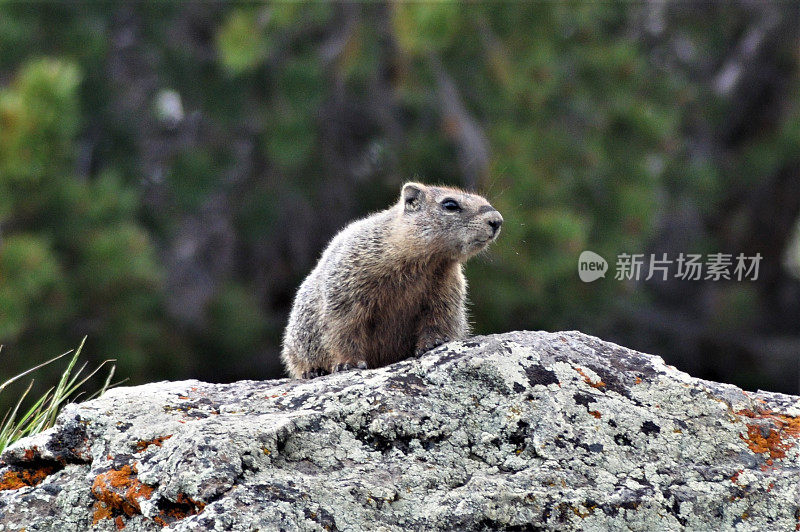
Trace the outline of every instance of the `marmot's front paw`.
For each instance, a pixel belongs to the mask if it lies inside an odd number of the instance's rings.
[[[423,339],[421,339],[415,351],[414,356],[419,357],[425,353],[442,345],[451,341],[450,337],[444,336],[434,336]]]
[[[302,373],[302,379],[312,379],[321,376],[329,374],[329,372],[323,368],[313,368],[309,370]]]
[[[353,369],[367,369],[367,364],[365,360],[360,360],[356,362],[348,362],[336,364],[333,369],[334,373],[343,371],[347,371]]]

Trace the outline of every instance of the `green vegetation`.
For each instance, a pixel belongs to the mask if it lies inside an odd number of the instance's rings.
[[[63,371],[57,384],[49,389],[28,406],[25,401],[33,386],[33,379],[0,422],[0,452],[20,438],[40,432],[52,426],[61,408],[65,403],[79,398],[78,390],[112,360],[105,361],[92,371],[84,375],[87,363],[75,369],[86,339],[85,337]],[[24,377],[70,354],[72,350],[46,361],[15,376],[0,384],[0,396],[2,398],[3,390]],[[116,368],[112,365],[101,388],[88,398],[102,395],[109,388]]]

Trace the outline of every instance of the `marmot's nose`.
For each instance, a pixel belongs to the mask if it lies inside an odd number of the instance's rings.
[[[488,225],[492,228],[493,235],[498,232],[503,222],[503,218],[498,211],[494,211],[491,216],[487,221]]]

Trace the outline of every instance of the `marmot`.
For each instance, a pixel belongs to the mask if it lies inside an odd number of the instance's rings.
[[[332,372],[356,368],[375,368],[423,353],[451,340],[464,338],[469,332],[465,307],[466,285],[461,264],[482,250],[498,236],[503,219],[500,213],[483,197],[452,188],[428,186],[411,182],[403,185],[399,202],[390,208],[351,223],[333,238],[316,266],[299,287],[283,339],[282,359],[292,377],[312,378]]]

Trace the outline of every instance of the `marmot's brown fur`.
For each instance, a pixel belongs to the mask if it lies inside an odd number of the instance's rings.
[[[403,185],[400,201],[392,207],[352,223],[334,237],[316,266],[299,288],[284,336],[282,359],[292,377],[311,378],[326,373],[353,368],[376,368],[422,353],[449,341],[463,338],[469,333],[465,307],[466,283],[462,270],[462,263],[482,250],[498,236],[503,218],[483,197],[452,188],[426,186],[416,182]]]

